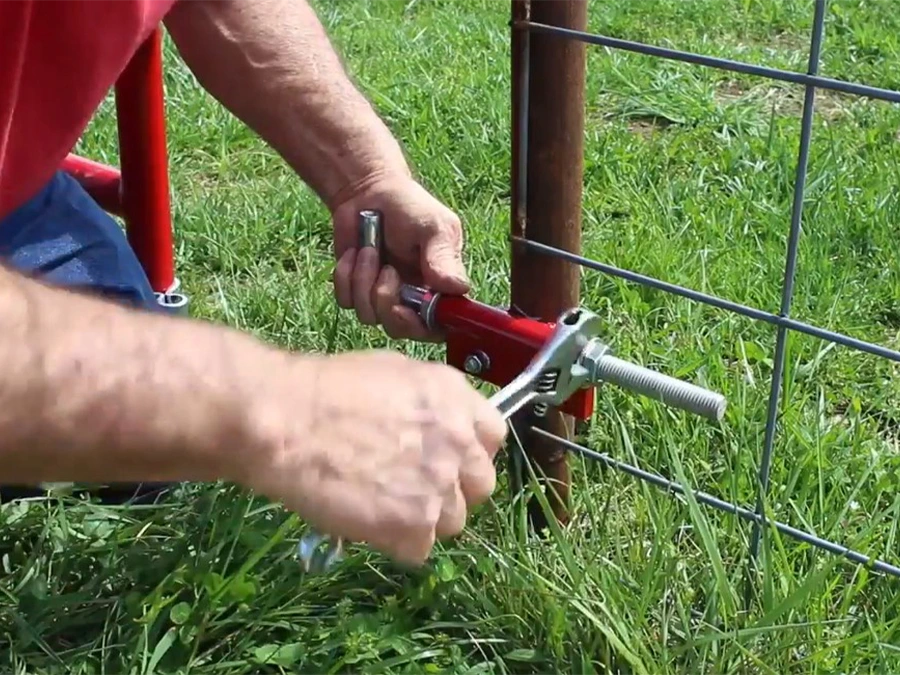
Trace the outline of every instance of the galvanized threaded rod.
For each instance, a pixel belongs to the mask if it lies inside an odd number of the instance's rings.
[[[608,382],[627,390],[658,400],[666,404],[718,422],[722,419],[726,406],[726,399],[720,394],[618,358],[606,352],[592,358],[590,350],[582,362],[589,370],[593,384]]]

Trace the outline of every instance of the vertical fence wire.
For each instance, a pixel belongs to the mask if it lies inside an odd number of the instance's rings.
[[[528,125],[530,66],[530,31],[515,30],[516,22],[529,20],[529,0],[511,0],[511,57],[510,61],[511,77],[511,204],[511,228],[512,238],[524,238],[526,233],[525,225],[527,217]],[[511,443],[508,463],[510,488],[513,495],[519,494],[523,488],[524,458],[518,443]]]
[[[789,318],[794,293],[796,270],[808,171],[808,164],[814,114],[816,86],[808,83],[805,88],[797,165],[796,170],[790,226],[779,316]],[[750,546],[750,561],[753,566],[758,556],[762,527],[765,523],[765,504],[769,483],[772,459],[778,424],[778,408],[780,403],[789,329],[784,326],[778,326],[762,456],[759,464],[756,512],[759,519],[753,523]],[[824,29],[826,0],[816,0],[808,63],[808,74],[815,77],[818,73]],[[750,587],[748,583],[747,593],[749,602]],[[748,580],[752,580],[752,575],[748,575]]]

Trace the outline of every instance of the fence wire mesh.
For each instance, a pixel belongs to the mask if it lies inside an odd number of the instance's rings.
[[[804,334],[899,363],[900,351],[794,319],[790,317],[794,292],[817,88],[900,104],[900,92],[820,76],[819,68],[826,18],[826,0],[816,0],[808,56],[807,72],[803,73],[762,66],[549,25],[514,16],[511,30],[524,32],[524,39],[518,40],[520,70],[516,75],[519,86],[516,106],[519,112],[513,119],[513,137],[519,161],[516,174],[519,201],[523,203],[527,185],[529,69],[529,34],[539,33],[618,50],[803,85],[804,91],[800,123],[800,137],[781,289],[780,311],[776,314],[599,261],[519,236],[511,236],[514,242],[537,254],[559,258],[585,268],[775,326],[776,337],[762,451],[757,470],[756,504],[751,509],[699,491],[690,492],[698,503],[736,516],[752,524],[749,551],[751,562],[759,555],[763,529],[770,527],[798,541],[839,556],[877,572],[900,578],[900,569],[897,565],[772,519],[765,514],[766,498],[770,488],[770,475],[779,419],[788,335],[791,331]],[[686,487],[673,481],[538,428],[531,430],[566,449],[654,486],[673,495],[686,493]]]

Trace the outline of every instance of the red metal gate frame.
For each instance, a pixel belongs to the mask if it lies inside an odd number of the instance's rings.
[[[162,29],[158,27],[137,51],[116,83],[114,89],[120,161],[119,169],[71,153],[63,162],[60,168],[77,179],[105,211],[123,218],[128,240],[145,271],[161,305],[180,309],[187,299],[177,292],[179,285],[175,272],[166,129],[162,61]]]

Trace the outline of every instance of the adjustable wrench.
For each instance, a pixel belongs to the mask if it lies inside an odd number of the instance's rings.
[[[558,318],[548,338],[523,370],[489,399],[507,420],[527,405],[533,406],[537,415],[543,415],[549,407],[560,407],[582,389],[608,382],[707,418],[721,421],[727,401],[719,394],[612,356],[611,348],[600,340],[602,322],[599,316],[578,307],[566,311]],[[333,540],[318,533],[309,533],[300,540],[298,555],[305,571],[326,569],[341,556],[343,541],[339,538]],[[401,288],[401,303],[416,310],[428,328],[439,329],[436,307],[442,296],[414,286],[406,285]],[[376,211],[362,211],[359,220],[359,247],[375,247],[382,258],[381,217]]]
[[[581,358],[592,337],[599,332],[599,317],[585,311],[577,309],[567,312],[561,317],[550,339],[521,374],[489,399],[506,420],[527,405],[544,406],[558,406],[579,389],[588,384],[592,373],[591,369],[581,362]],[[332,539],[319,533],[313,532],[301,538],[298,548],[298,556],[305,571],[319,572],[327,569],[340,558],[344,542],[339,538]],[[414,291],[410,287],[406,292],[408,296]]]

